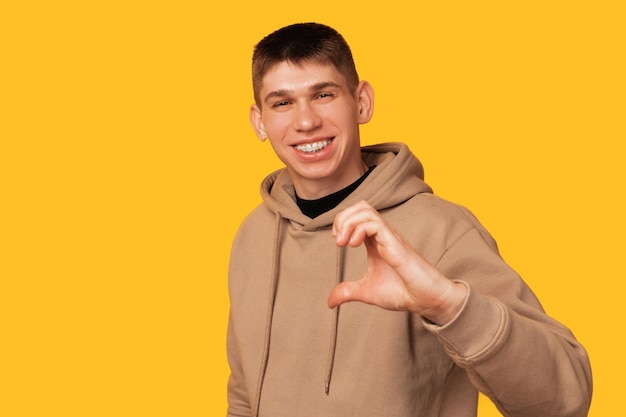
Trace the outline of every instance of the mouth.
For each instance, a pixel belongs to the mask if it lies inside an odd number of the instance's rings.
[[[321,151],[331,143],[333,139],[332,138],[327,140],[322,140],[310,143],[298,145],[294,146],[298,151],[309,154],[315,153]]]

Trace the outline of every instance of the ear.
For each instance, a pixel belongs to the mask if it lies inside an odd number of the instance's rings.
[[[265,141],[268,137],[265,130],[261,115],[261,111],[257,105],[253,104],[250,108],[250,122],[257,136],[261,141]]]
[[[373,115],[374,101],[374,93],[373,88],[369,82],[365,81],[361,81],[357,87],[356,94],[356,98],[358,106],[358,120],[359,124],[363,124],[368,123],[371,119]]]

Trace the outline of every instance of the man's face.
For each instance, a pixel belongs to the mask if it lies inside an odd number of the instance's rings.
[[[289,171],[299,196],[308,199],[318,198],[342,189],[360,177],[365,171],[360,152],[359,124],[368,122],[372,115],[373,93],[370,85],[362,81],[354,92],[349,91],[345,78],[334,66],[311,62],[300,64],[282,62],[271,68],[264,77],[260,94],[260,107],[252,105],[250,118],[257,135],[262,139],[269,138],[274,151]]]

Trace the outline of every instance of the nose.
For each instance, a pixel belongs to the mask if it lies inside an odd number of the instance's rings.
[[[321,125],[322,120],[316,111],[315,107],[311,103],[307,102],[301,102],[296,106],[293,123],[294,128],[299,131],[308,131],[313,130]]]

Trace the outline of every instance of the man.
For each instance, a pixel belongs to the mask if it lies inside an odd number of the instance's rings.
[[[492,237],[466,209],[436,197],[424,182],[422,166],[405,145],[396,143],[360,148],[359,126],[372,118],[374,94],[370,84],[359,80],[348,45],[334,29],[316,23],[289,25],[265,37],[255,48],[253,59],[253,84],[256,103],[251,107],[250,120],[258,138],[269,141],[286,168],[268,176],[262,184],[263,202],[242,224],[233,245],[229,278],[231,309],[228,336],[228,355],[231,371],[228,387],[228,416],[267,416],[271,417],[326,416],[449,416],[476,416],[478,391],[485,393],[506,416],[587,416],[591,394],[591,374],[587,354],[568,329],[546,315],[530,289],[500,257]]]

